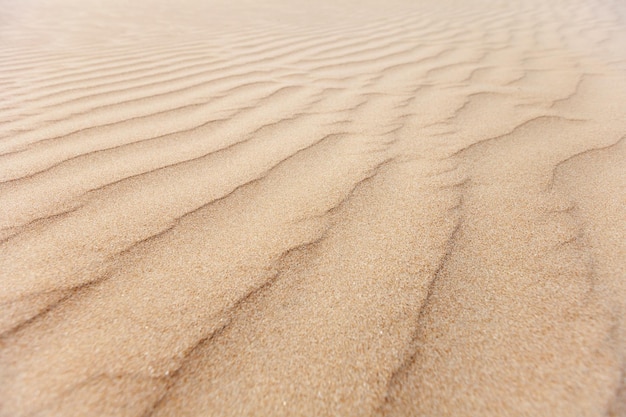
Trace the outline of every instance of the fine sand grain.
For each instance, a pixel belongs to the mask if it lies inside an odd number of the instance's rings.
[[[0,0],[0,417],[43,416],[556,416],[626,416],[626,7],[623,0],[336,0],[200,1]]]

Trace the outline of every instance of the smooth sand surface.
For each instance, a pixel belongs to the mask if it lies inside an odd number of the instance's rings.
[[[626,416],[626,6],[622,0],[359,0],[196,0],[170,1],[0,0],[0,417],[37,416]]]

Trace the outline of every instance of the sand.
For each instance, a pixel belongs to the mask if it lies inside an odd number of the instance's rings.
[[[621,0],[537,0],[233,1],[9,0],[0,2],[0,416],[594,416],[626,416],[626,8]]]

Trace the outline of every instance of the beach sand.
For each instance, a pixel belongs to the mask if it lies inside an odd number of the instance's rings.
[[[39,416],[626,416],[626,8],[621,0],[500,1],[496,0],[235,1],[0,0],[0,417]]]

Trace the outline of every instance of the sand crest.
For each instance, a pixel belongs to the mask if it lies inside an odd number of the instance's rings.
[[[626,416],[626,12],[620,0],[492,1],[485,0],[287,1],[119,1],[38,0],[0,4],[0,417],[35,416]]]

